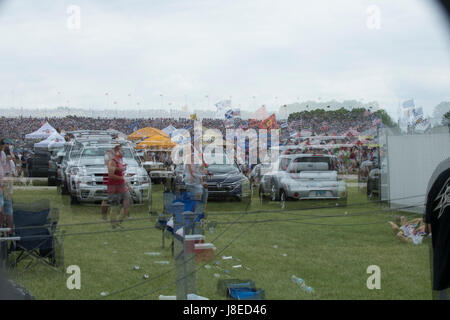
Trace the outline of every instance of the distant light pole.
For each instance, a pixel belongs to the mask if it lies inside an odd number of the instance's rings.
[[[209,95],[207,95],[209,94],[205,95],[205,97],[207,101],[207,108],[209,108],[209,102],[210,104]]]
[[[106,103],[107,101],[106,105],[106,109],[109,109],[109,93],[107,92],[105,93],[106,99]]]

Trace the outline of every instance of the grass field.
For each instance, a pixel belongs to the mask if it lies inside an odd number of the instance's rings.
[[[218,279],[213,274],[219,274],[221,279],[234,278],[254,280],[258,288],[264,288],[267,299],[431,299],[429,244],[417,245],[400,242],[386,222],[403,213],[388,211],[378,203],[368,203],[364,191],[357,188],[350,188],[348,207],[343,208],[280,210],[277,203],[260,203],[256,196],[247,211],[239,202],[221,202],[207,203],[208,220],[217,223],[213,234],[206,228],[206,242],[213,242],[217,249],[216,259],[208,263],[209,268],[197,263],[198,270],[196,274],[197,294],[213,299],[226,299],[216,291]],[[14,202],[24,202],[47,198],[60,210],[59,228],[65,231],[64,248],[64,266],[77,265],[81,268],[81,290],[70,290],[66,288],[67,273],[54,271],[41,264],[23,272],[24,262],[13,273],[14,278],[26,287],[37,299],[158,299],[159,295],[175,295],[175,276],[173,259],[170,248],[170,239],[166,239],[165,248],[162,250],[161,231],[154,228],[156,217],[150,216],[144,208],[132,207],[131,219],[124,222],[124,230],[111,232],[109,224],[100,222],[100,206],[71,206],[67,196],[62,197],[54,191],[15,190]],[[378,265],[381,270],[381,290],[367,290],[366,282],[369,275],[366,271],[369,265]],[[316,292],[311,295],[306,294],[290,280],[292,274],[303,278]],[[153,209],[160,212],[162,208],[162,186],[153,186]],[[149,256],[145,252],[160,252],[160,256]],[[168,265],[159,264],[154,261],[171,261]],[[222,260],[221,256],[232,256],[233,260]],[[101,297],[100,292],[108,292],[108,297]],[[240,264],[241,268],[233,269],[233,265]],[[148,274],[150,279],[143,279],[143,274]],[[132,270],[135,265],[139,266],[140,270]]]

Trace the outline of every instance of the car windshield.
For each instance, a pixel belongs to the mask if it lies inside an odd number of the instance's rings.
[[[106,152],[112,149],[111,147],[103,147],[101,148],[87,148],[83,150],[82,157],[101,157],[103,158]],[[133,156],[130,149],[126,148],[122,149],[123,154],[123,158],[133,158]]]
[[[223,174],[227,173],[228,174],[235,174],[239,173],[239,170],[237,166],[233,164],[213,164],[208,166],[208,171],[212,172],[214,174]]]

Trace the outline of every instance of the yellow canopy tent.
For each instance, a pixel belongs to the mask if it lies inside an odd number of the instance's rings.
[[[134,132],[128,136],[128,140],[140,140],[146,138],[153,137],[151,136],[157,135],[165,137],[170,139],[170,136],[166,133],[161,130],[155,128],[149,127],[145,127]]]
[[[167,137],[159,135],[154,135],[137,144],[136,149],[149,149],[162,150],[171,149],[177,145],[177,144]]]

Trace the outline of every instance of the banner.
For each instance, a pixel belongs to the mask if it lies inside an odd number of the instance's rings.
[[[259,125],[259,129],[278,129],[278,123],[277,125],[275,114],[273,114],[267,118],[260,123]]]

